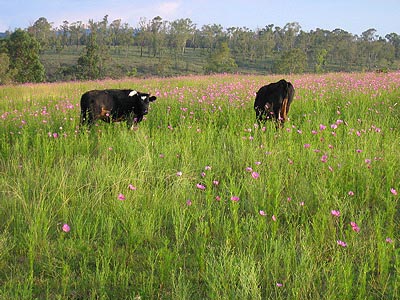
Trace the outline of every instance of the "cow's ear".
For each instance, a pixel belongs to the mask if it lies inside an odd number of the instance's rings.
[[[156,100],[157,99],[156,96],[151,96],[150,98],[149,96],[149,101],[152,102]]]
[[[131,97],[137,94],[137,91],[133,90],[129,93],[128,97],[129,96]]]

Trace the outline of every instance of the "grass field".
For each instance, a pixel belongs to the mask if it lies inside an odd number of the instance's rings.
[[[252,106],[256,90],[263,85],[282,78],[238,75],[194,76],[161,79],[79,82],[9,86],[0,86],[0,299],[400,299],[399,203],[400,183],[400,72],[384,74],[367,73],[287,76],[297,90],[285,128],[277,131],[272,123],[257,127]],[[123,124],[99,123],[89,131],[79,128],[79,100],[82,93],[94,88],[130,88],[150,92],[158,97],[146,119],[132,132]]]

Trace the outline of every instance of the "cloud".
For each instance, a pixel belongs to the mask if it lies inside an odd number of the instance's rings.
[[[157,12],[157,14],[167,19],[174,18],[178,15],[179,15],[181,7],[181,2],[179,1],[167,1],[169,2],[164,2],[157,4],[155,4],[155,12]]]

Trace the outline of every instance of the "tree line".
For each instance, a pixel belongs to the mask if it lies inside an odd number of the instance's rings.
[[[71,23],[64,21],[62,25],[55,27],[43,16],[27,28],[6,32],[0,40],[0,84],[11,82],[40,82],[48,80],[85,79],[145,75],[146,72],[139,72],[134,65],[141,61],[154,62],[155,68],[146,70],[152,75],[165,75],[183,72],[182,61],[188,65],[193,57],[198,57],[202,68],[195,72],[208,73],[233,72],[272,73],[287,73],[353,71],[382,71],[400,68],[400,36],[396,33],[390,33],[381,38],[373,28],[364,31],[359,37],[341,29],[330,31],[318,28],[309,32],[303,31],[299,23],[295,22],[288,23],[283,27],[269,25],[254,30],[244,27],[230,27],[225,29],[219,24],[202,25],[200,29],[188,18],[167,21],[158,16],[150,20],[141,18],[135,28],[119,19],[110,22],[107,15],[99,22],[91,20],[86,24],[81,21]],[[59,65],[56,71],[58,75],[51,75],[44,67],[46,55],[54,54],[61,60],[64,54],[72,49],[79,57],[72,63]],[[117,64],[115,58],[116,53],[127,61],[134,61],[127,69]],[[114,72],[119,68],[120,72]]]

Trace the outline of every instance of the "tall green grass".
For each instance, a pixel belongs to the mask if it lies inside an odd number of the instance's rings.
[[[400,138],[399,99],[400,73],[384,74],[349,74],[307,75],[289,78],[296,88],[296,96],[284,129],[276,131],[274,124],[256,125],[252,106],[255,92],[261,86],[280,77],[222,76],[31,85],[0,87],[0,154],[0,299],[399,299],[399,224],[400,158],[398,151]],[[99,123],[90,130],[79,128],[79,97],[87,89],[125,87],[150,92],[158,96],[147,118],[132,132],[123,124]],[[355,222],[360,230],[355,232],[349,222]],[[63,232],[63,224],[68,224],[70,231]],[[339,210],[340,216],[332,215],[331,210]]]

